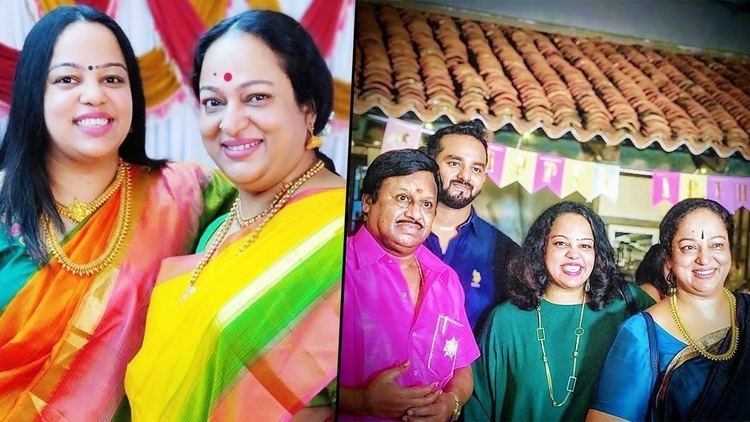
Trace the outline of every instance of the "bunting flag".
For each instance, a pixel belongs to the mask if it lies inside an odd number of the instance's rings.
[[[654,171],[652,177],[652,205],[656,205],[663,201],[667,201],[671,206],[679,202],[679,173],[664,171]]]
[[[487,175],[495,184],[499,186],[505,159],[506,146],[499,144],[488,144],[488,162],[486,170]]]
[[[546,186],[548,188],[559,197],[561,196],[562,186],[563,171],[565,159],[560,157],[549,155],[539,154],[537,158],[534,180],[533,192],[537,192]]]
[[[707,176],[707,189],[706,198],[714,200],[718,202],[728,210],[733,213],[743,206],[746,209],[750,210],[750,178],[744,177],[716,176]]]
[[[601,164],[594,164],[594,177],[593,175],[594,188],[593,197],[597,197],[601,195],[607,197],[614,202],[617,202],[619,193],[619,185],[620,167],[615,165]]]
[[[388,118],[385,129],[382,143],[381,144],[381,153],[394,150],[410,148],[414,149],[419,148],[421,142],[422,126],[395,118]]]
[[[680,200],[688,198],[705,198],[707,193],[707,176],[698,174],[680,174],[679,193],[679,198]]]
[[[562,199],[575,192],[579,192],[588,202],[594,199],[594,187],[593,183],[594,169],[594,163],[576,160],[566,160],[564,170],[561,194]]]
[[[510,148],[505,151],[505,159],[499,184],[497,185],[501,188],[517,182],[526,190],[531,193],[533,189],[534,177],[536,166],[537,153]]]

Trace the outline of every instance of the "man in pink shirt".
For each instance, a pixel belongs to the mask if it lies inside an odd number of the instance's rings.
[[[480,355],[464,307],[464,294],[456,273],[421,244],[429,234],[435,216],[439,181],[437,164],[425,154],[416,150],[389,151],[376,158],[369,167],[363,182],[362,195],[365,223],[347,242],[343,300],[339,411],[339,420],[417,420],[424,417],[442,421],[458,419],[463,404],[474,389],[470,364]]]

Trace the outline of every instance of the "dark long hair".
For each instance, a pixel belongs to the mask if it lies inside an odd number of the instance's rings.
[[[625,280],[617,268],[614,251],[607,238],[604,224],[598,215],[582,204],[566,201],[555,204],[543,212],[532,225],[521,247],[521,251],[510,264],[511,280],[508,286],[509,299],[521,309],[530,310],[538,306],[545,289],[551,280],[545,265],[545,252],[550,230],[556,219],[563,214],[572,213],[580,215],[586,219],[591,227],[594,239],[595,263],[589,279],[588,306],[597,312],[619,295],[619,289],[624,286]]]
[[[68,25],[81,21],[101,24],[110,30],[115,36],[124,56],[129,80],[133,106],[131,129],[119,149],[119,155],[126,161],[154,169],[161,168],[167,161],[150,159],[145,153],[145,100],[137,59],[126,36],[117,23],[105,14],[87,6],[58,7],[47,14],[36,23],[26,37],[16,68],[7,129],[0,150],[0,168],[4,173],[4,179],[0,188],[0,214],[5,222],[7,235],[12,224],[19,224],[30,256],[40,264],[46,261],[46,250],[40,237],[39,216],[43,212],[50,216],[57,227],[62,229],[63,223],[55,207],[55,202],[50,188],[45,159],[48,153],[51,141],[44,117],[44,102],[46,82],[50,63],[58,37]]]
[[[669,288],[666,280],[664,276],[664,266],[666,255],[665,249],[662,244],[658,243],[651,246],[644,256],[635,273],[635,280],[637,285],[641,285],[647,283],[652,283],[662,296],[666,296]]]
[[[276,54],[286,75],[290,80],[298,106],[310,104],[317,115],[313,127],[313,134],[318,135],[326,125],[333,108],[333,81],[332,76],[312,37],[296,20],[282,13],[266,10],[250,10],[222,20],[199,38],[193,58],[192,88],[195,96],[199,98],[199,85],[202,66],[206,52],[214,42],[230,31],[239,31],[258,37]],[[332,160],[316,148],[315,152],[319,159],[323,160],[328,169],[335,172]]]

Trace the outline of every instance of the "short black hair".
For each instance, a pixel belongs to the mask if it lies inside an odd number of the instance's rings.
[[[435,159],[442,149],[441,139],[450,134],[467,135],[473,137],[479,141],[487,152],[487,142],[485,139],[485,127],[481,120],[475,119],[474,120],[461,122],[441,128],[432,135],[427,138],[427,153],[431,158]]]
[[[0,213],[8,228],[14,223],[19,224],[30,256],[40,264],[46,261],[45,248],[39,234],[38,218],[41,212],[49,215],[57,227],[62,229],[63,223],[56,209],[53,195],[50,188],[45,159],[48,153],[51,141],[44,117],[44,100],[50,62],[59,36],[71,24],[78,22],[89,22],[103,25],[113,33],[125,59],[132,100],[132,120],[130,129],[119,149],[119,154],[125,161],[155,169],[162,168],[167,160],[155,160],[148,157],[145,150],[145,100],[137,58],[127,37],[118,24],[107,15],[89,6],[79,5],[55,8],[40,19],[32,28],[25,40],[17,65],[14,81],[7,129],[0,147],[0,167],[5,174],[0,193]]]
[[[663,246],[667,257],[672,257],[672,243],[681,222],[686,216],[694,211],[702,208],[707,209],[715,213],[723,222],[728,234],[728,241],[730,245],[730,251],[734,232],[734,223],[732,215],[729,211],[716,201],[708,199],[696,198],[688,198],[677,203],[666,213],[659,226],[660,234],[660,242]]]
[[[662,296],[666,296],[668,291],[668,286],[664,276],[663,270],[666,256],[665,250],[662,244],[658,243],[651,246],[644,256],[635,273],[635,280],[637,285],[641,285],[647,283],[653,284]]]
[[[361,191],[361,195],[369,195],[373,202],[377,201],[377,196],[380,188],[384,180],[390,177],[406,176],[421,171],[427,171],[433,174],[436,185],[436,189],[440,186],[439,171],[436,162],[422,151],[415,149],[401,149],[386,152],[378,156],[368,167],[363,183]]]
[[[538,306],[545,289],[550,281],[549,273],[545,265],[546,246],[551,228],[557,218],[566,213],[579,214],[587,220],[593,233],[595,258],[594,267],[589,279],[588,306],[597,312],[612,300],[620,295],[620,289],[625,287],[625,279],[617,267],[614,251],[607,237],[604,223],[599,216],[583,204],[569,201],[564,201],[554,205],[543,211],[530,228],[518,254],[510,264],[511,280],[508,286],[509,297],[512,303],[524,310],[531,310]]]

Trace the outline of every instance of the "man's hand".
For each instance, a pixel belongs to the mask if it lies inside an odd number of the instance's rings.
[[[452,394],[450,393],[441,393],[436,401],[428,405],[419,407],[415,407],[407,410],[406,415],[402,417],[402,421],[433,422],[445,422],[451,419],[456,404]]]
[[[432,384],[423,386],[403,388],[397,385],[394,380],[408,368],[409,364],[406,362],[398,366],[387,369],[374,378],[364,390],[364,409],[366,414],[385,419],[399,419],[404,416],[408,409],[425,407],[434,403],[440,395],[440,391],[435,389],[436,385]],[[453,407],[451,407],[448,416],[451,414]]]

